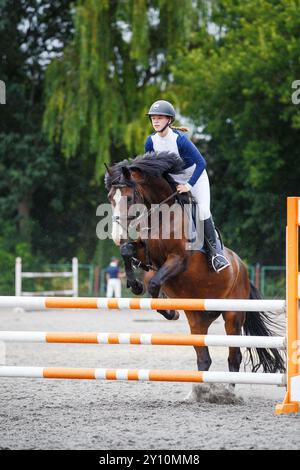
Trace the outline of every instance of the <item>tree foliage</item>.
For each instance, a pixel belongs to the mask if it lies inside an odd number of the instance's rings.
[[[79,152],[87,158],[96,158],[96,174],[101,175],[104,170],[103,163],[118,160],[127,153],[140,153],[149,128],[144,116],[150,104],[164,93],[164,97],[171,95],[165,90],[170,81],[170,65],[176,60],[179,50],[186,49],[194,15],[197,11],[192,0],[175,0],[171,2],[164,0],[85,0],[77,2],[74,17],[75,32],[73,41],[64,51],[63,56],[53,61],[47,71],[47,97],[45,119],[45,127],[50,138],[60,143],[66,156],[70,157]]]
[[[292,83],[300,77],[299,51],[300,47],[300,14],[299,1],[293,0],[217,0],[212,3],[210,20],[213,25],[214,34],[201,32],[197,39],[199,45],[192,50],[173,68],[177,89],[183,96],[183,111],[204,127],[203,132],[210,136],[208,156],[214,195],[213,205],[219,218],[225,225],[226,241],[251,259],[256,257],[262,261],[281,264],[284,242],[285,196],[298,194],[300,174],[298,151],[300,144],[300,108],[292,103]]]
[[[91,243],[90,234],[94,229],[91,216],[85,223],[81,222],[84,214],[94,214],[99,189],[93,183],[93,167],[91,172],[88,164],[80,167],[80,160],[76,157],[70,166],[62,157],[59,148],[47,140],[41,129],[44,109],[43,94],[45,68],[54,56],[61,54],[64,44],[71,39],[73,27],[70,14],[70,2],[51,1],[21,1],[17,3],[10,0],[1,0],[0,30],[1,60],[0,78],[5,81],[7,90],[7,103],[1,107],[0,124],[0,211],[1,229],[0,236],[3,262],[20,253],[18,246],[26,246],[28,251],[33,251],[40,261],[47,258],[55,263],[61,258],[74,256],[75,247],[80,245],[85,246],[86,254],[92,257],[95,244]],[[6,270],[11,270],[14,266],[6,266]]]

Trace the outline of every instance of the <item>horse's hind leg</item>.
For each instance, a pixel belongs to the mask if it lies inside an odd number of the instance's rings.
[[[211,323],[221,314],[218,312],[187,311],[185,311],[190,327],[191,333],[199,335],[207,335]],[[211,384],[193,384],[192,388],[187,398],[188,401],[192,401],[205,402],[210,400],[211,392],[212,388]],[[199,371],[208,371],[210,367],[212,362],[209,351],[208,347],[204,346],[202,347],[194,347],[196,353],[197,359],[197,367]]]
[[[242,329],[245,319],[245,312],[234,312],[230,311],[228,312],[224,312],[223,316],[225,323],[225,329],[227,335],[241,335]],[[228,367],[230,372],[239,372],[240,368],[240,365],[242,361],[242,356],[240,348],[236,347],[229,347],[228,363]]]

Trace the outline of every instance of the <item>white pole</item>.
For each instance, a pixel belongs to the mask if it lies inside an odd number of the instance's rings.
[[[15,263],[15,295],[17,296],[21,296],[22,294],[22,261],[21,257],[17,257]]]
[[[72,272],[73,276],[72,277],[72,281],[73,297],[78,297],[78,260],[75,256],[72,260]]]

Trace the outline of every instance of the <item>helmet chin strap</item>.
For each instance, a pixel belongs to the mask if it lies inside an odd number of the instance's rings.
[[[172,123],[172,119],[170,119],[167,124],[163,127],[164,128],[158,131],[159,133],[164,132],[165,129]]]

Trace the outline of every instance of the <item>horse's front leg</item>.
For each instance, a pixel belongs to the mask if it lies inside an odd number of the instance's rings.
[[[185,271],[187,264],[187,258],[176,254],[170,254],[165,262],[162,266],[152,278],[149,282],[148,287],[148,291],[152,298],[156,298],[159,296],[160,290],[163,284],[175,276]],[[179,317],[179,313],[174,310],[156,310],[161,314],[168,320],[177,320]]]
[[[132,265],[132,258],[137,256],[137,247],[136,243],[130,242],[131,243],[126,243],[122,245],[120,249],[120,253],[124,261],[126,277],[127,279],[127,287],[130,288],[135,295],[140,295],[144,293],[144,285],[140,281],[136,279],[134,271]]]

